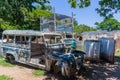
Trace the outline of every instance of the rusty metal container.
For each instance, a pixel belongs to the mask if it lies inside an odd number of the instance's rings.
[[[85,40],[84,45],[84,51],[86,54],[84,56],[85,61],[86,60],[95,61],[99,61],[100,59],[100,42],[97,40]]]
[[[101,44],[100,54],[101,58],[106,60],[112,63],[114,63],[114,59],[115,49],[115,40],[111,38],[100,38],[99,40]]]

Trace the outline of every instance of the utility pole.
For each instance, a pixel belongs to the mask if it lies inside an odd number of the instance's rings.
[[[40,31],[44,31],[42,29],[42,25],[46,24],[44,22],[44,17],[40,17],[40,23],[39,21],[40,25]]]
[[[42,31],[41,26],[41,16],[39,20],[40,27],[40,31]]]
[[[72,33],[74,39],[74,13],[72,11],[72,30],[73,32]]]
[[[55,8],[53,8],[54,16],[54,27],[56,33],[56,17]]]

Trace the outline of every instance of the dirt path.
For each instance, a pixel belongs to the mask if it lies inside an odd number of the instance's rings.
[[[115,63],[114,64],[104,63],[91,63],[87,64],[85,63],[80,74],[80,76],[83,76],[85,80],[120,80],[120,58],[116,58],[115,61]],[[54,74],[48,74],[44,76],[41,76],[37,77],[32,74],[32,72],[33,68],[31,68],[21,65],[17,65],[13,67],[6,67],[0,66],[0,75],[5,75],[9,76],[13,78],[13,80],[72,80],[70,79],[65,79],[58,75]]]
[[[0,66],[0,75],[5,75],[9,76],[13,78],[13,80],[42,80],[46,77],[44,76],[37,77],[32,74],[32,69],[28,68],[21,68],[17,66],[11,67],[6,67]]]

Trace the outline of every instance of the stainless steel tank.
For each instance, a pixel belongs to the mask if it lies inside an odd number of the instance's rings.
[[[84,59],[86,60],[99,61],[100,59],[100,42],[97,40],[86,40],[84,43],[84,52],[87,53],[83,56],[85,56]]]
[[[109,62],[114,63],[114,59],[115,49],[115,40],[110,38],[100,38],[99,40],[101,44],[100,54],[101,58],[109,61]]]

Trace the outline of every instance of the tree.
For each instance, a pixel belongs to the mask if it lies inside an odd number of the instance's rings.
[[[35,5],[34,7],[33,4],[34,3],[40,4],[39,5],[42,10],[46,10],[46,9],[50,10],[52,8],[49,6],[50,0],[0,0],[0,19],[1,17],[4,21],[9,22],[9,25],[19,25],[19,29],[27,29],[33,26],[29,26],[32,25],[31,21],[29,21],[29,13],[36,9]],[[96,10],[100,15],[101,16],[105,18],[106,19],[111,18],[109,17],[113,17],[113,14],[118,12],[119,10],[120,12],[120,0],[99,0],[99,2],[100,8],[97,8]],[[89,0],[68,0],[68,3],[74,8],[78,7],[81,8],[88,7],[90,5],[91,1]]]
[[[72,4],[71,5],[71,7],[76,8],[77,7],[81,8],[88,7],[90,4],[90,0],[68,0],[68,3]]]
[[[8,30],[12,30],[20,28],[19,27],[19,25],[11,25],[10,22],[4,21],[1,17],[0,20],[0,38],[2,34],[2,31],[7,29]]]
[[[41,17],[47,18],[51,16],[52,14],[53,13],[43,10],[41,10],[38,6],[38,8],[33,10],[33,11],[29,13],[29,20],[32,24],[29,25],[32,26],[30,29],[34,29],[41,30],[39,29],[40,23],[43,23],[39,21],[42,21],[41,19],[43,18]]]
[[[78,26],[78,23],[76,19],[73,19],[74,23],[73,21],[74,26]]]
[[[107,19],[108,18],[113,17],[113,14],[119,12],[120,10],[120,0],[99,0],[99,2],[100,8],[96,8],[97,13],[101,14],[99,15]],[[76,8],[77,7],[81,8],[88,7],[90,4],[91,3],[90,0],[68,0],[68,1],[71,5],[71,7]]]
[[[6,21],[9,22],[10,22],[11,25],[19,25],[23,27],[23,28],[20,29],[24,29],[24,28],[28,22],[26,22],[28,15],[28,13],[32,11],[34,8],[35,10],[35,6],[31,5],[35,2],[39,4],[40,4],[41,9],[46,9],[46,4],[50,2],[47,0],[0,0],[0,18],[1,18]]]
[[[97,25],[97,29],[106,30],[120,30],[120,21],[119,23],[116,19],[110,18],[109,19],[105,19],[101,22],[100,23],[96,22],[95,24]]]
[[[105,18],[105,19],[113,17],[113,14],[118,12],[119,10],[120,12],[120,0],[102,0],[100,1],[99,2],[100,8],[97,8],[96,10],[100,15],[101,16]]]
[[[78,34],[83,33],[81,32],[91,31],[95,31],[96,29],[83,24],[82,24],[78,26],[75,26],[74,28],[74,32]]]

